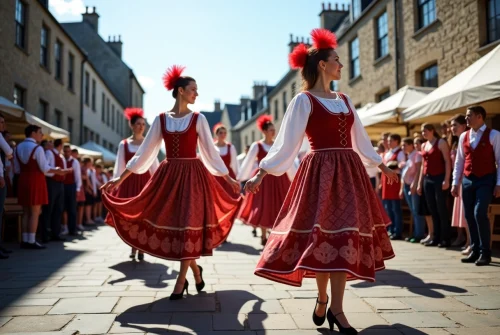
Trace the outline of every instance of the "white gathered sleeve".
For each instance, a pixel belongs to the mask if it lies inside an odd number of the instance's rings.
[[[153,175],[159,167],[160,163],[157,157],[153,162],[150,168],[149,169],[150,174]]]
[[[235,146],[231,144],[230,149],[231,161],[230,166],[236,176],[238,175],[239,171],[239,165],[237,157],[237,152]]]
[[[123,173],[126,168],[125,157],[125,151],[123,141],[120,141],[117,152],[117,155],[114,167],[113,174],[113,178],[117,178],[118,177]]]
[[[237,180],[242,181],[244,181],[250,179],[255,168],[255,165],[259,149],[258,145],[258,141],[251,144],[251,145],[248,152],[245,157],[240,167],[240,169],[237,175]]]
[[[205,116],[200,113],[197,121],[196,128],[198,135],[198,146],[201,160],[210,173],[216,176],[223,176],[228,174],[229,172],[226,166],[219,153],[216,149],[213,143],[213,140],[208,123]]]
[[[10,146],[6,141],[1,133],[0,134],[0,149],[8,156],[9,156],[13,154],[13,150]]]
[[[260,167],[269,174],[278,176],[288,172],[288,176],[294,179],[290,176],[295,174],[289,169],[294,167],[294,161],[301,147],[311,110],[310,100],[305,93],[300,93],[291,100],[286,112],[278,134],[273,145],[267,155],[260,163]]]
[[[137,151],[132,159],[127,163],[126,168],[130,171],[137,174],[141,174],[147,172],[155,161],[160,150],[162,142],[162,132],[161,125],[160,116],[156,116],[143,142]]]
[[[356,153],[360,156],[361,160],[366,167],[372,167],[379,166],[382,162],[382,157],[376,153],[374,149],[370,139],[365,129],[364,128],[355,108],[350,98],[346,95],[350,108],[355,116],[355,120],[353,125],[351,129],[351,137],[353,149]]]

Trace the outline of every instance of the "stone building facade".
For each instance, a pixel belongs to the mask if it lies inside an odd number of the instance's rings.
[[[5,0],[0,2],[0,40],[2,44],[0,48],[0,95],[21,106],[28,112],[52,124],[65,129],[71,133],[71,140],[78,144],[80,136],[81,96],[81,71],[84,58],[83,52],[74,42],[48,10],[46,2],[35,0]]]

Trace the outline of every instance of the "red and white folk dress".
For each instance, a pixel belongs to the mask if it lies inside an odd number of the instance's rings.
[[[347,272],[348,280],[359,279],[374,281],[375,271],[384,269],[384,260],[395,257],[386,230],[389,219],[371,184],[363,163],[372,166],[381,164],[381,157],[376,154],[353,106],[346,96],[341,95],[334,99],[318,98],[306,91],[297,95],[290,103],[274,146],[259,166],[270,174],[281,175],[291,166],[306,133],[313,150],[302,161],[288,193],[254,274],[279,282],[300,287],[303,277],[314,277],[314,272]]]
[[[32,150],[27,163],[23,163],[19,155],[19,147],[22,143],[16,147],[16,159],[19,166],[20,175],[17,186],[18,188],[17,194],[18,200],[18,204],[26,207],[42,205],[48,205],[48,193],[45,179],[45,175],[40,168],[40,166],[35,156],[38,149],[43,150],[38,144]],[[45,157],[44,152],[42,157]],[[23,144],[27,146],[27,143]],[[44,160],[43,164],[46,164]]]
[[[114,223],[114,227],[121,238],[132,247],[157,257],[174,260],[196,259],[202,256],[212,255],[212,249],[221,244],[227,237],[232,225],[230,218],[234,213],[238,200],[229,196],[211,174],[224,175],[229,172],[214,147],[206,118],[200,113],[191,113],[181,118],[175,118],[170,114],[162,113],[153,123],[144,141],[135,155],[127,164],[127,169],[137,174],[145,173],[155,160],[163,140],[165,144],[167,157],[162,163],[138,196],[124,199],[108,194],[103,194],[103,203],[108,209]],[[197,159],[196,152],[198,142],[201,159]]]
[[[215,144],[215,148],[218,152],[229,172],[229,176],[235,180],[239,170],[239,166],[237,160],[237,154],[234,145],[229,143],[223,147],[219,147]],[[216,175],[216,179],[229,194],[236,198],[240,196],[239,192],[235,193],[230,184],[222,177]]]
[[[270,175],[265,177],[259,188],[259,192],[255,194],[247,193],[244,198],[236,218],[241,220],[245,224],[266,229],[272,228],[278,214],[284,201],[291,184],[291,181],[296,171],[294,170],[295,166],[292,165],[288,172],[279,176]],[[271,146],[259,141],[252,144],[242,164],[240,172],[238,175],[238,180],[248,180],[257,173],[257,170],[252,170],[255,160],[259,163],[265,158]]]

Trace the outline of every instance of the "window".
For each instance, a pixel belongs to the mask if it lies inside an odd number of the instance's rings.
[[[384,92],[377,95],[377,102],[380,102],[388,98],[389,96],[390,98],[390,90],[388,90]]]
[[[21,48],[25,50],[26,42],[26,7],[25,3],[20,0],[16,0],[15,23],[16,21],[16,45]]]
[[[422,70],[421,75],[421,86],[426,87],[438,87],[438,68],[437,64],[434,64]]]
[[[95,134],[95,143],[100,144],[100,135],[99,134]]]
[[[67,120],[67,130],[69,131],[70,135],[70,137],[73,133],[74,120],[70,117],[68,117]]]
[[[282,96],[283,98],[283,115],[285,114],[287,107],[287,93],[288,92],[284,91]]]
[[[252,130],[251,136],[252,144],[255,140],[255,132],[256,131]]]
[[[488,43],[490,43],[499,39],[500,39],[500,0],[488,0],[487,9],[486,8],[487,14],[487,39]]]
[[[90,131],[90,141],[93,141],[94,143],[94,135],[95,135],[94,131]]]
[[[62,80],[62,55],[63,47],[61,42],[56,40],[54,53],[55,61],[55,78],[58,80]]]
[[[96,112],[96,82],[94,78],[92,81],[92,92],[91,105],[92,111]]]
[[[86,127],[83,128],[84,142],[88,142],[89,140],[89,129]]]
[[[436,20],[436,15],[435,0],[417,0],[418,2],[418,29],[422,28],[427,26]]]
[[[101,121],[104,122],[105,122],[105,101],[106,103],[105,93],[102,93],[101,110],[102,114],[101,117]]]
[[[279,103],[277,98],[275,101],[274,99],[274,119],[277,120],[279,116],[278,105]]]
[[[248,146],[249,144],[248,139],[248,135],[245,135],[245,146]]]
[[[57,127],[62,127],[62,112],[56,109],[55,112],[55,122]]]
[[[352,9],[353,21],[357,19],[361,14],[361,0],[353,0],[352,3]]]
[[[69,54],[68,75],[68,89],[72,91],[74,90],[74,55],[70,53]]]
[[[42,120],[49,122],[48,117],[48,103],[42,100],[39,100],[38,115]]]
[[[107,140],[103,139],[102,146],[105,148],[107,148],[108,145]]]
[[[107,105],[106,118],[106,123],[109,127],[110,123],[110,101],[108,97],[107,101]]]
[[[85,76],[84,91],[84,95],[85,103],[88,107],[89,105],[89,101],[90,83],[90,77],[88,72],[85,72]]]
[[[388,31],[387,12],[385,12],[385,13],[378,17],[377,20],[377,59],[385,56],[389,53],[388,38]]]
[[[296,82],[292,83],[291,88],[291,96],[294,97],[295,97],[296,93],[296,83],[294,83]]]
[[[25,94],[26,90],[23,88],[17,85],[14,86],[13,98],[13,102],[19,106],[24,108],[25,106]]]
[[[40,64],[46,68],[48,68],[48,53],[49,37],[49,33],[48,29],[44,26],[43,25],[41,31],[40,52]]]
[[[112,105],[111,118],[112,118],[111,123],[111,127],[114,131],[115,127],[115,107],[116,106]]]
[[[359,50],[359,39],[356,37],[355,39],[351,41],[349,45],[350,55],[350,78],[352,79],[358,77],[360,74]]]

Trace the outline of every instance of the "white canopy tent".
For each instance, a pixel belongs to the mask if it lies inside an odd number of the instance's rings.
[[[8,100],[7,98],[0,96],[0,111],[8,114],[15,117],[20,118],[22,117],[24,109],[21,107]]]
[[[500,45],[493,50],[478,60],[467,68],[445,83],[424,98],[403,111],[403,118],[405,122],[419,123],[426,122],[436,123],[442,121],[459,112],[464,112],[466,107],[475,104],[482,104],[486,109],[489,114],[500,114]]]
[[[113,165],[116,159],[116,154],[112,152],[98,144],[92,141],[90,141],[85,143],[80,146],[81,148],[101,153],[103,162],[107,165]]]
[[[87,149],[71,144],[71,149],[77,149],[80,157],[83,156],[88,156],[94,159],[98,159],[103,157],[103,154],[100,152]]]
[[[358,110],[358,114],[364,126],[372,140],[379,140],[382,132],[388,132],[397,133],[404,136],[408,134],[408,129],[402,121],[401,112],[405,109],[423,98],[433,91],[433,88],[404,86],[388,98],[374,105]]]
[[[41,127],[43,134],[47,136],[52,139],[69,139],[70,133],[63,129],[55,126],[25,111],[24,116],[27,124],[31,124],[36,125]]]

